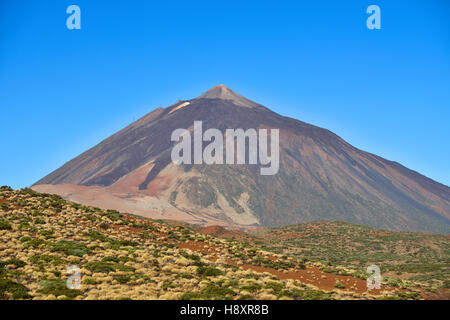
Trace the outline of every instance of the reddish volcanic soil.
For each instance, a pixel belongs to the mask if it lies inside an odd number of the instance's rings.
[[[229,230],[221,226],[213,225],[215,226],[209,226],[201,228],[197,230],[196,231],[203,234],[207,234],[212,235],[217,237],[226,238],[241,239],[246,237],[247,236],[245,232],[238,230]]]
[[[17,209],[20,208],[19,206],[9,201],[4,199],[0,199],[0,204],[3,203],[4,203]]]
[[[366,281],[352,276],[343,276],[330,273],[326,273],[322,271],[317,267],[313,266],[307,266],[305,270],[297,269],[294,271],[287,271],[285,272],[270,268],[263,267],[250,264],[244,264],[240,265],[228,258],[227,263],[244,269],[245,270],[252,270],[258,272],[267,272],[282,279],[287,279],[298,280],[300,283],[313,285],[319,289],[326,291],[339,291],[334,286],[337,281],[344,285],[345,289],[338,289],[345,292],[355,292],[360,294],[366,292],[367,292],[373,295],[379,295],[381,291],[392,291],[396,289],[388,287],[383,287],[382,290],[367,290]],[[184,248],[214,256],[213,260],[217,260],[216,251],[216,247],[202,242],[190,241],[178,244],[178,248]]]

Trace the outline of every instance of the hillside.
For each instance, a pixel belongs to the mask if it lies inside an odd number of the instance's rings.
[[[323,270],[338,272],[340,267],[344,267],[359,270],[370,264],[378,265],[385,279],[394,284],[401,278],[425,285],[431,288],[450,289],[450,236],[446,235],[405,232],[395,232],[368,227],[345,222],[316,222],[278,228],[263,229],[253,233],[252,242],[266,250],[302,259],[321,262],[324,266]]]
[[[106,209],[114,209],[151,218],[179,220],[195,224],[248,228],[255,226],[281,226],[323,220],[340,220],[392,230],[450,233],[450,188],[394,162],[355,148],[332,132],[295,119],[282,116],[238,94],[221,84],[194,99],[180,101],[166,108],[158,108],[62,166],[37,182],[32,188],[36,191],[57,194],[69,200]],[[260,175],[261,164],[236,165],[214,164],[176,165],[171,160],[171,150],[175,143],[171,141],[171,133],[180,127],[192,131],[194,121],[203,121],[203,131],[216,127],[222,134],[228,129],[279,129],[279,172],[274,175]]]
[[[340,275],[323,269],[323,265],[312,260],[290,257],[268,251],[244,241],[217,238],[211,235],[202,234],[181,226],[172,226],[162,222],[69,202],[55,195],[37,193],[29,189],[13,190],[8,187],[0,187],[0,299],[373,299],[388,298],[413,299],[429,297],[423,288],[412,282],[399,280],[395,286],[383,283],[381,290],[367,291],[364,275]],[[74,265],[79,267],[81,272],[81,286],[78,290],[66,288],[67,268]]]

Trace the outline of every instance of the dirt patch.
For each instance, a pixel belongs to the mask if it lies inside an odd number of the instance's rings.
[[[179,243],[177,244],[180,249],[191,249],[189,250],[200,252],[204,254],[211,255],[216,255],[216,250],[218,247],[203,242],[189,241],[184,241],[186,242]],[[214,257],[212,260],[214,261],[218,257]]]
[[[294,271],[287,271],[285,272],[271,268],[268,268],[246,264],[240,266],[246,270],[248,269],[259,272],[267,272],[280,278],[281,279],[288,279],[297,280],[304,284],[309,284],[325,291],[335,291],[340,290],[346,292],[353,292],[361,294],[367,292],[373,295],[379,295],[383,291],[392,291],[392,288],[383,288],[383,290],[367,290],[366,281],[355,277],[337,275],[323,272],[318,268],[309,266],[304,270],[298,269]],[[345,288],[336,289],[335,285],[337,282],[345,286]]]
[[[421,293],[423,299],[428,300],[450,300],[450,290],[448,289],[438,289],[437,288],[436,293],[434,293],[427,291],[422,290]]]
[[[20,206],[5,199],[0,199],[0,204],[3,203],[13,207],[16,209],[19,209],[20,207]]]
[[[212,225],[214,226],[209,226],[201,228],[197,230],[196,231],[200,233],[205,234],[211,235],[222,238],[241,239],[245,238],[248,236],[245,232],[237,230],[230,230],[218,225]]]

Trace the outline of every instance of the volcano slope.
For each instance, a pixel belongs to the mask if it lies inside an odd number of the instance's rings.
[[[180,220],[196,224],[246,227],[255,226],[280,226],[322,220],[340,220],[387,229],[442,233],[450,233],[450,188],[396,163],[355,148],[330,131],[291,118],[287,118],[241,96],[221,84],[195,99],[180,101],[169,107],[157,109],[95,146],[35,183],[33,189],[42,192],[58,194],[67,199],[107,209],[114,209],[153,218]],[[171,162],[171,150],[175,143],[171,141],[171,133],[178,128],[191,130],[195,121],[202,121],[204,130],[215,128],[224,133],[226,129],[279,129],[280,167],[277,174],[270,176],[260,175],[260,165],[223,165],[215,164],[177,165]]]
[[[349,274],[339,274],[325,270],[321,263],[266,251],[257,246],[230,239],[223,239],[195,232],[191,229],[121,213],[114,210],[104,210],[67,201],[56,195],[36,193],[30,189],[14,190],[8,187],[0,187],[0,299],[261,299],[417,299],[429,297],[422,286],[410,281],[400,280],[394,286],[384,282],[380,290],[367,290],[365,275],[348,269]],[[66,285],[71,273],[67,274],[69,267],[79,268],[80,287],[69,289]]]

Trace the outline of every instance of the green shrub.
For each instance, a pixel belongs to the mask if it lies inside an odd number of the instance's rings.
[[[28,222],[24,221],[19,224],[18,229],[20,231],[25,230],[36,231],[37,229],[29,224]]]
[[[109,238],[101,233],[97,231],[89,231],[91,232],[87,232],[83,234],[88,237],[90,240],[94,241],[98,240],[104,242],[108,242],[112,240],[112,239]]]
[[[191,274],[183,272],[182,272],[178,274],[177,277],[187,279],[191,279],[194,277]]]
[[[407,300],[412,299],[414,300],[420,298],[420,293],[416,292],[398,292],[397,295],[401,298]]]
[[[139,243],[134,241],[128,240],[120,240],[119,243],[121,246],[130,246],[134,247],[139,245]]]
[[[10,293],[13,299],[28,299],[32,298],[28,293],[29,289],[23,285],[7,278],[0,278],[0,299],[6,299],[7,297],[6,292]]]
[[[38,232],[39,235],[43,235],[46,239],[49,239],[53,237],[54,231],[52,230],[42,230]]]
[[[36,224],[46,224],[46,221],[40,218],[35,218],[37,219],[34,219],[33,223]]]
[[[220,270],[216,268],[212,267],[204,267],[202,266],[197,268],[197,274],[204,276],[216,276],[223,275],[223,272]]]
[[[88,278],[84,278],[82,281],[83,284],[90,285],[95,285],[96,283],[96,282],[93,278],[87,277]]]
[[[161,286],[161,287],[163,290],[167,290],[169,288],[176,288],[176,285],[174,284],[169,280],[164,280]]]
[[[74,298],[78,296],[83,294],[81,290],[75,289],[71,289],[67,288],[66,281],[65,281],[61,279],[56,279],[52,280],[43,280],[39,282],[39,286],[43,288],[36,291],[47,295],[53,294],[56,297],[63,295],[69,298]]]
[[[106,216],[113,221],[118,220],[121,218],[121,213],[116,210],[111,210],[109,209],[105,211],[107,212],[101,214],[101,215]]]
[[[401,279],[389,277],[385,276],[387,277],[384,277],[384,281],[388,286],[397,287],[401,287],[403,283],[403,281]]]
[[[267,289],[272,289],[276,295],[277,294],[281,292],[280,291],[283,289],[283,285],[282,283],[274,282],[270,282],[265,285],[266,290]]]
[[[188,259],[195,261],[200,261],[200,256],[193,254],[188,254],[188,253],[184,251],[180,251],[180,255]]]
[[[290,297],[296,299],[301,299],[303,295],[303,290],[301,290],[297,288],[293,288],[290,290],[284,290],[282,293],[282,295]]]
[[[51,263],[56,266],[64,263],[64,260],[57,256],[45,255],[34,255],[29,258],[29,261],[34,264],[38,264],[43,265],[49,263]]]
[[[228,268],[230,269],[234,272],[238,270],[239,268],[233,265],[229,264],[227,264],[223,265],[224,268]]]
[[[388,296],[386,297],[381,297],[377,299],[379,300],[403,300],[403,298],[396,296]]]
[[[28,236],[23,236],[25,237],[22,237],[18,240],[23,243],[28,241],[32,240],[32,238]]]
[[[245,290],[250,292],[253,293],[261,289],[262,288],[261,285],[260,285],[256,283],[252,283],[241,287],[242,290]]]
[[[115,265],[115,263],[111,262],[90,262],[85,266],[92,272],[98,272],[107,273],[112,272],[116,270]]]
[[[442,288],[449,289],[450,289],[450,280],[447,279],[446,281],[445,279],[442,285]]]
[[[4,266],[9,265],[14,265],[16,268],[20,268],[25,266],[27,264],[23,261],[18,259],[12,258],[14,259],[10,259],[4,262],[0,262],[0,265]]]
[[[62,273],[60,272],[62,271],[54,270],[51,272],[57,277],[61,277]]]
[[[103,257],[102,260],[104,262],[112,262],[119,263],[120,261],[118,257],[112,256],[105,256],[107,257]]]
[[[107,262],[101,261],[103,262],[97,262],[93,261],[86,264],[86,267],[92,272],[100,272],[107,273],[112,272],[118,270],[120,271],[133,272],[135,271],[135,268],[130,266],[125,266],[125,265],[113,262]]]
[[[301,299],[306,300],[328,300],[332,298],[332,293],[330,292],[325,292],[320,290],[306,289],[303,293]]]
[[[295,267],[295,264],[285,261],[273,260],[257,256],[259,257],[253,257],[253,262],[258,265],[262,266],[266,268],[271,268],[279,270],[284,270]]]
[[[32,248],[37,248],[46,243],[44,240],[40,239],[32,239],[25,242],[24,247],[25,248],[34,247]]]
[[[40,194],[29,188],[24,188],[20,190],[20,193],[25,195],[29,195],[33,197],[39,196]]]
[[[6,220],[1,218],[0,219],[0,230],[11,230],[12,228],[11,224]]]
[[[238,298],[236,299],[239,300],[255,300],[255,297],[251,295],[247,294],[246,295],[242,295]]]
[[[218,286],[217,284],[211,283],[206,286],[206,287],[202,289],[201,294],[207,299],[221,299],[219,300],[227,299],[231,299],[231,297],[236,295],[236,292],[229,288]]]
[[[127,283],[131,280],[131,276],[129,275],[118,275],[120,276],[116,276],[115,279],[116,280],[121,284],[123,284]]]
[[[67,255],[79,256],[80,257],[88,253],[88,248],[84,244],[74,241],[65,240],[61,240],[56,243],[51,245],[52,247],[52,251],[55,252],[62,252],[66,254]]]
[[[238,295],[233,290],[225,287],[222,287],[213,283],[209,283],[206,287],[202,289],[200,293],[197,293],[189,291],[184,293],[180,298],[182,300],[196,300],[215,299],[219,300],[232,299],[232,297]]]
[[[195,292],[187,291],[189,292],[185,292],[180,298],[182,300],[197,300],[202,299],[202,295],[198,293],[193,293]]]

